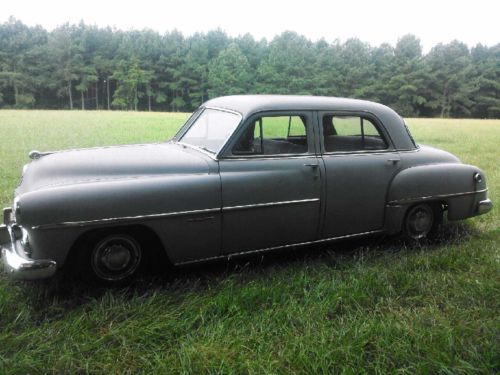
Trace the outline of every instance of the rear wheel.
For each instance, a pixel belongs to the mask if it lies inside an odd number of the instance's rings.
[[[434,204],[421,203],[413,206],[409,209],[406,215],[403,228],[404,236],[408,239],[417,242],[431,237],[436,231],[442,219],[442,211],[440,205]]]

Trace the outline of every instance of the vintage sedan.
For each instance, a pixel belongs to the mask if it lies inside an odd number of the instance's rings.
[[[403,119],[394,111],[383,105],[361,100],[299,96],[229,96],[206,101],[189,119],[173,139],[164,143],[31,153],[32,162],[26,165],[11,208],[4,209],[4,224],[0,230],[5,272],[18,279],[36,279],[50,277],[58,270],[71,268],[100,280],[115,282],[130,278],[160,249],[172,265],[180,265],[278,249],[381,233],[392,234],[402,233],[406,238],[417,241],[433,233],[446,212],[447,220],[459,220],[488,212],[493,205],[488,198],[485,175],[479,168],[461,163],[458,158],[447,152],[415,143]]]

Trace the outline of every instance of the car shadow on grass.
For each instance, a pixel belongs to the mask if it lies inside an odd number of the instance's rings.
[[[111,293],[122,298],[146,297],[155,293],[168,293],[172,301],[183,299],[185,294],[214,288],[229,277],[235,277],[242,285],[264,275],[282,269],[304,265],[310,266],[319,265],[345,270],[355,266],[360,259],[366,260],[382,257],[404,255],[412,250],[433,252],[444,246],[457,245],[469,240],[473,236],[478,235],[477,229],[468,223],[458,222],[448,222],[441,228],[434,240],[412,245],[395,236],[373,236],[335,242],[327,244],[294,248],[255,255],[251,255],[220,261],[179,268],[167,267],[165,272],[139,277],[125,285],[104,286],[76,280],[69,282],[61,277],[38,282],[25,282],[18,290],[25,303],[29,305],[36,320],[44,321],[57,319],[65,313]]]

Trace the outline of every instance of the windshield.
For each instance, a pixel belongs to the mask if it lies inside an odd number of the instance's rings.
[[[220,110],[212,109],[205,109],[197,119],[193,123],[187,132],[181,137],[180,141],[184,143],[196,146],[212,153],[216,153],[221,148],[240,122],[241,116],[237,114]]]

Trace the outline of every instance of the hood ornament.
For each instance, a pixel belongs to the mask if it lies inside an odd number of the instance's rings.
[[[53,154],[56,151],[49,151],[43,152],[35,150],[32,151],[28,153],[30,154],[28,155],[30,159],[35,160],[47,155]]]

